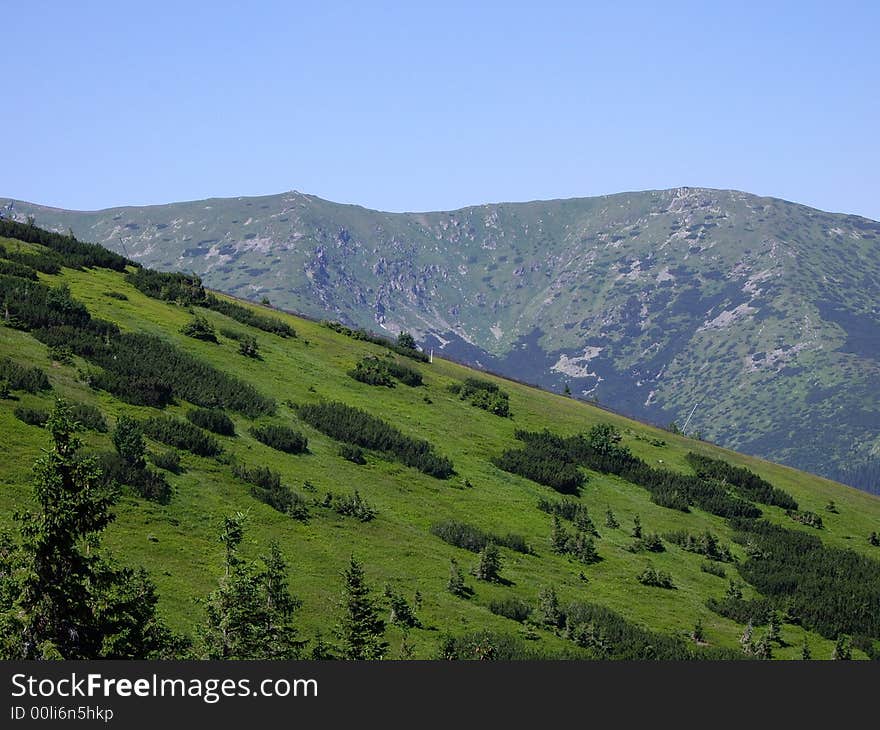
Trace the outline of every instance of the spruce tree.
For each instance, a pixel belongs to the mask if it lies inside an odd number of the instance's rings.
[[[136,420],[126,416],[121,416],[118,420],[112,436],[113,443],[118,453],[127,464],[136,468],[143,468],[145,464],[144,458],[146,451],[146,447],[141,426]]]
[[[612,510],[609,507],[606,511],[605,520],[605,524],[608,528],[612,529],[616,529],[620,527],[620,525],[615,516]]]
[[[20,525],[21,545],[16,547],[10,540],[0,540],[0,658],[13,659],[167,658],[176,651],[183,651],[184,643],[173,636],[156,615],[157,595],[146,573],[115,566],[100,554],[100,534],[114,518],[111,509],[116,495],[107,488],[96,461],[79,453],[81,446],[69,406],[59,398],[46,426],[51,438],[51,449],[35,462],[34,495],[38,510],[13,515]]]
[[[239,549],[244,537],[245,514],[239,513],[225,518],[220,540],[225,546],[225,570],[218,587],[205,601],[206,621],[200,632],[201,653],[204,658],[231,660],[262,659],[299,659],[304,643],[297,638],[297,631],[292,622],[292,616],[301,603],[289,593],[286,564],[276,543],[271,544],[269,555],[262,557],[264,569],[259,571],[240,556]]]
[[[458,597],[468,597],[469,591],[465,584],[463,573],[456,560],[452,557],[450,565],[450,576],[447,585],[447,590],[454,595]]]
[[[282,555],[278,543],[272,541],[268,555],[262,557],[265,569],[261,576],[263,584],[262,588],[265,595],[265,613],[266,619],[264,641],[265,650],[263,658],[275,660],[298,659],[306,642],[298,638],[298,631],[293,623],[293,615],[301,606],[301,601],[290,594],[287,564]]]
[[[832,654],[832,660],[852,660],[852,654],[851,643],[849,637],[841,633],[837,638]]]
[[[555,629],[560,627],[564,621],[557,594],[554,587],[551,585],[542,589],[539,594],[538,601],[538,606],[539,620],[544,626]]]
[[[801,652],[801,660],[809,660],[812,658],[811,651],[808,644],[806,635],[805,633],[803,640]]]
[[[695,643],[705,643],[705,634],[703,624],[701,619],[698,619],[695,624],[690,636]]]
[[[337,635],[341,643],[342,658],[350,660],[375,660],[382,659],[389,645],[384,641],[385,623],[379,616],[379,608],[366,583],[363,566],[352,555],[348,568],[343,572],[344,582],[344,595],[342,605],[342,615]]]
[[[772,659],[772,646],[770,637],[768,633],[765,633],[760,640],[754,647],[753,652],[756,658],[763,660],[768,660]]]
[[[554,514],[552,518],[551,525],[550,542],[552,551],[559,554],[566,553],[569,540],[569,536],[562,526],[561,521],[559,516]]]
[[[634,539],[642,539],[642,527],[639,515],[636,514],[633,519],[633,527],[631,535]]]
[[[501,567],[500,553],[496,544],[490,541],[484,547],[480,553],[479,562],[475,569],[475,575],[478,580],[491,582],[498,581]]]

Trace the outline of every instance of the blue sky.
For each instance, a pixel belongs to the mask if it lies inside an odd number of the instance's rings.
[[[880,219],[880,54],[877,49],[880,3],[625,3],[320,3],[266,2],[162,3],[44,2],[2,3],[4,30],[0,58],[5,90],[0,126],[4,148],[0,195],[80,209],[297,190],[388,211],[446,209],[484,202],[583,196],[682,185],[734,188]]]

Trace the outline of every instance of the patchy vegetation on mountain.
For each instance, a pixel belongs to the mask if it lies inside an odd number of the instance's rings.
[[[599,401],[626,414],[658,424],[683,423],[696,405],[688,430],[717,443],[846,481],[865,489],[880,489],[880,223],[733,191],[682,188],[580,199],[476,206],[452,212],[391,214],[330,202],[299,193],[86,212],[65,211],[15,202],[22,215],[34,215],[40,225],[94,240],[141,263],[162,269],[196,271],[209,286],[255,302],[268,297],[276,306],[360,328],[412,332],[429,349],[525,381]],[[149,279],[147,272],[134,272],[134,282]],[[179,293],[168,290],[153,295],[176,298]]]
[[[51,272],[9,268],[0,278],[5,314],[0,331],[0,431],[7,457],[0,461],[0,653],[6,657],[172,657],[283,658],[311,657],[588,658],[865,658],[879,655],[880,501],[849,488],[619,417],[584,403],[470,370],[442,359],[409,358],[405,368],[421,377],[414,387],[379,387],[349,375],[360,361],[396,362],[388,349],[416,352],[405,336],[390,342],[229,301],[214,293],[178,298],[142,291],[136,281],[163,279],[100,256],[84,263],[76,246],[69,254],[44,246],[32,229],[0,243],[15,260],[60,256]],[[479,395],[505,393],[506,417],[460,396],[466,383]],[[198,316],[217,339],[194,338],[182,330]],[[259,358],[240,356],[243,336],[257,342]]]

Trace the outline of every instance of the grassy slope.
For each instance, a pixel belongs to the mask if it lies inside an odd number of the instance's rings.
[[[237,344],[222,338],[220,346],[196,341],[177,333],[189,315],[184,309],[146,298],[112,271],[64,271],[63,276],[42,278],[66,281],[94,315],[117,322],[124,329],[157,333],[198,356],[249,381],[279,401],[301,402],[324,397],[360,406],[397,424],[404,432],[427,438],[454,461],[459,476],[443,482],[373,456],[360,468],[338,457],[336,443],[301,423],[310,441],[310,454],[295,457],[272,451],[247,435],[248,420],[235,415],[238,437],[221,439],[225,449],[246,463],[270,465],[298,490],[307,479],[318,492],[358,490],[378,511],[378,518],[366,525],[316,507],[308,524],[293,521],[249,497],[248,487],[232,478],[229,465],[185,454],[186,474],[170,477],[177,491],[167,507],[125,496],[117,507],[119,519],[107,532],[105,542],[124,562],[146,566],[159,587],[163,612],[174,627],[189,630],[201,617],[195,600],[212,589],[221,570],[221,546],[217,539],[220,516],[238,509],[249,511],[248,549],[255,557],[275,537],[291,563],[291,586],[304,602],[300,620],[306,633],[330,632],[343,563],[353,552],[364,562],[374,587],[390,582],[411,598],[417,588],[423,596],[422,621],[428,627],[410,636],[419,657],[432,655],[440,629],[458,632],[480,628],[516,631],[519,625],[488,612],[488,601],[512,594],[534,603],[541,586],[555,584],[562,600],[580,599],[600,602],[657,631],[685,633],[702,617],[710,643],[734,647],[743,628],[706,610],[705,598],[723,594],[727,581],[700,571],[701,557],[668,545],[666,553],[649,557],[626,552],[633,515],[639,513],[646,532],[711,529],[730,542],[725,521],[697,510],[687,515],[653,505],[645,490],[612,477],[592,474],[582,496],[603,536],[597,543],[603,561],[587,568],[549,552],[549,517],[535,507],[538,496],[555,496],[551,490],[494,468],[488,458],[514,443],[514,428],[549,428],[564,433],[578,432],[603,419],[618,424],[633,452],[653,463],[687,471],[683,456],[695,448],[750,467],[796,497],[803,508],[821,513],[827,528],[820,534],[826,542],[870,554],[865,536],[880,525],[880,499],[823,479],[666,433],[572,400],[507,381],[514,419],[500,419],[460,401],[443,386],[472,372],[445,360],[417,366],[424,374],[426,387],[385,389],[360,384],[344,374],[363,354],[383,349],[340,336],[312,322],[286,316],[301,335],[292,341],[257,332],[264,361],[252,361],[237,354]],[[451,556],[467,568],[477,561],[474,555],[445,544],[427,532],[432,521],[450,516],[501,533],[509,531],[525,534],[537,555],[523,556],[503,549],[504,570],[513,586],[488,585],[469,580],[477,596],[467,602],[445,592]],[[11,527],[11,513],[30,499],[30,465],[46,442],[46,434],[13,418],[13,402],[0,400],[0,431],[4,448],[0,468],[0,528]],[[0,352],[47,369],[57,394],[98,405],[113,421],[121,412],[147,416],[151,409],[128,406],[77,381],[76,366],[49,365],[45,347],[27,334],[0,327]],[[642,586],[634,578],[649,561],[672,574],[678,589],[671,592]],[[786,624],[782,634],[791,646],[774,652],[779,657],[798,657],[803,630]],[[811,634],[810,645],[816,658],[830,656],[832,643]],[[604,512],[610,505],[623,527],[615,531],[602,527]],[[776,508],[763,508],[769,518],[791,527],[795,524]],[[272,422],[297,421],[290,407],[282,404]],[[212,312],[204,313],[216,326],[244,327]],[[108,435],[88,434],[89,445],[109,449]],[[48,404],[52,396],[22,396],[21,404]],[[128,301],[113,300],[103,293],[112,290],[126,293]],[[563,646],[565,641],[540,631],[548,645]],[[829,515],[823,506],[833,498],[841,513]],[[665,439],[666,447],[653,447],[645,438]],[[389,631],[393,650],[399,645],[400,633]],[[577,577],[581,569],[589,578],[587,585]],[[182,415],[186,404],[168,410]]]

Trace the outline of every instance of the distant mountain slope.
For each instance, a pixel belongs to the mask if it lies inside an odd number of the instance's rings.
[[[390,214],[330,202],[299,193],[83,212],[65,211],[16,202],[17,216],[33,215],[41,226],[73,232],[156,268],[196,271],[213,288],[314,316],[336,318],[365,327],[413,331],[422,342],[449,355],[530,382],[561,390],[566,382],[574,393],[651,422],[683,424],[696,404],[688,429],[718,443],[870,488],[880,483],[880,223],[735,191],[681,188],[580,199],[478,206],[450,212]]]

